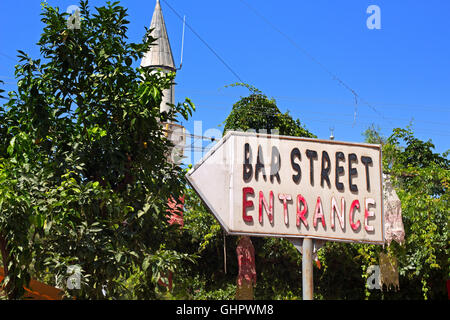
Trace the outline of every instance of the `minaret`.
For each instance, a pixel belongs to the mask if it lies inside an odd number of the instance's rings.
[[[150,46],[149,52],[146,52],[141,62],[141,67],[151,67],[155,69],[162,69],[163,72],[167,73],[176,71],[175,65],[163,15],[159,0],[157,0],[150,27],[151,31],[151,36],[157,40]],[[168,160],[176,164],[180,164],[183,157],[185,144],[186,144],[186,136],[184,127],[177,123],[169,122],[163,124],[166,136],[174,145],[168,156]],[[170,110],[170,104],[175,104],[174,85],[172,85],[170,89],[163,90],[163,96],[160,108],[160,112],[166,112]]]
[[[140,66],[145,67],[149,66],[162,69],[162,71],[168,73],[176,70],[170,44],[168,37],[165,23],[161,7],[159,0],[157,0],[150,27],[151,31],[151,36],[157,40],[150,46],[149,51],[143,56]],[[161,112],[167,111],[171,108],[168,104],[174,104],[174,85],[169,89],[165,89],[163,92],[163,97],[160,109]]]

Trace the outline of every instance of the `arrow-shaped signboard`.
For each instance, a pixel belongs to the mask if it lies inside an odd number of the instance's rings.
[[[189,182],[228,234],[243,235],[285,237],[290,238],[301,237],[350,242],[384,243],[384,229],[382,187],[381,145],[352,143],[294,137],[238,132],[228,132],[186,176]]]

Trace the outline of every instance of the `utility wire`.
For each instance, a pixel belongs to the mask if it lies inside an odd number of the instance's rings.
[[[387,102],[374,102],[380,108],[402,108],[415,109],[440,112],[450,112],[450,106],[441,105],[437,106],[418,104],[395,103]],[[303,99],[298,97],[288,96],[269,96],[277,100],[292,101],[305,103],[316,104],[344,105],[348,105],[352,103],[343,100],[331,99]],[[237,97],[233,94],[219,93],[218,91],[208,90],[199,90],[195,88],[189,89],[184,88],[183,91],[188,91],[191,95],[196,94],[200,94],[203,96],[207,95],[212,96],[216,96]]]
[[[5,53],[0,52],[0,55],[9,59],[15,62],[17,62],[17,60],[8,55],[4,54]]]
[[[308,114],[314,114],[324,115],[329,116],[354,116],[354,114],[346,113],[336,113],[313,111],[308,110],[308,112],[309,113],[302,116],[302,118],[304,118],[308,116]],[[448,122],[442,122],[423,120],[417,120],[417,123],[421,123],[432,124],[437,125],[448,126]],[[196,107],[198,108],[202,107],[203,108],[207,107],[208,108],[228,108],[228,106],[212,105],[198,105],[197,103]],[[258,111],[254,110],[253,114],[266,115],[274,115],[274,113],[273,112],[265,111]],[[408,121],[412,119],[410,118],[405,118],[389,117],[388,120],[401,121]],[[293,109],[297,111],[302,109],[301,107],[296,107]],[[291,112],[293,110],[289,110],[291,114]]]
[[[252,11],[272,28],[285,38],[296,48],[303,54],[309,58],[312,61],[322,68],[325,72],[329,74],[332,79],[336,81],[349,91],[354,95],[355,99],[359,98],[359,102],[360,101],[368,106],[376,113],[381,117],[386,120],[391,122],[385,118],[375,107],[366,101],[353,89],[346,83],[335,74],[332,72],[324,65],[307,51],[303,48],[295,41],[272,23],[264,16],[260,13],[244,0],[239,0]]]
[[[214,54],[229,71],[242,83],[244,82],[241,78],[229,65],[203,38],[186,22],[186,25],[202,43]],[[184,21],[184,18],[169,4],[166,0],[162,0],[174,13],[181,21]]]
[[[343,125],[352,125],[352,123],[344,120],[328,119],[314,119],[308,118],[306,122],[310,122],[329,123],[331,122]],[[436,131],[424,130],[418,129],[413,130],[417,133],[425,133],[434,135],[439,136],[450,136],[450,132]],[[196,139],[207,140],[207,141],[216,142],[221,139],[216,139],[211,137],[203,136],[196,135],[188,133],[185,133],[185,135]],[[372,124],[374,124],[370,122],[359,122],[360,125],[363,125],[368,126]],[[382,129],[392,130],[392,128],[384,126],[383,126],[379,128]],[[199,147],[197,146],[193,146],[194,143],[189,144],[194,148]],[[260,113],[263,114],[270,114],[268,113]],[[168,130],[170,131],[168,132],[174,132],[172,131]]]
[[[208,140],[213,141],[213,142],[217,140],[216,138],[212,137],[203,136],[187,133],[183,133],[183,135],[189,136],[189,137],[197,139]],[[177,131],[176,130],[172,130],[162,129],[163,133],[164,132],[172,133]]]

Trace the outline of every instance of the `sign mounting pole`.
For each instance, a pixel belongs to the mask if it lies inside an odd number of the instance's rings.
[[[302,286],[303,300],[313,300],[314,285],[313,282],[313,262],[312,256],[314,244],[313,239],[309,238],[304,238],[301,245],[302,245]],[[334,129],[335,128],[331,129],[330,140],[334,140],[334,136],[333,133]]]
[[[302,245],[302,288],[303,300],[313,300],[313,261],[312,257],[313,249],[313,239],[309,238],[304,238]]]

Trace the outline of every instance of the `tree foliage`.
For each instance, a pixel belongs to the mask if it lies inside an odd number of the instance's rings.
[[[158,280],[169,270],[176,268],[191,257],[178,252],[169,240],[172,228],[166,222],[166,204],[169,197],[178,195],[183,187],[183,170],[166,160],[171,144],[165,137],[159,120],[176,120],[177,114],[188,118],[194,107],[189,100],[174,106],[171,112],[160,115],[159,110],[163,89],[170,88],[175,75],[154,72],[149,68],[133,66],[149,48],[154,40],[147,31],[141,43],[127,43],[127,10],[115,2],[91,11],[87,1],[80,1],[81,29],[72,29],[67,26],[68,15],[43,3],[42,20],[45,26],[38,44],[41,54],[41,59],[32,59],[19,50],[19,63],[16,67],[17,91],[9,93],[9,97],[0,110],[0,239],[7,292],[10,298],[20,298],[31,276],[47,280],[79,298],[109,298],[121,296],[127,290],[121,283],[137,270],[143,273],[139,297],[155,297]],[[67,290],[67,270],[70,265],[80,266],[82,284],[79,290]]]
[[[446,299],[446,281],[450,278],[449,249],[450,241],[448,227],[450,209],[450,161],[446,156],[433,152],[434,146],[431,141],[423,141],[414,136],[412,129],[395,129],[383,147],[384,157],[384,172],[390,174],[399,197],[402,203],[402,212],[406,236],[404,246],[393,245],[392,252],[399,260],[399,270],[403,284],[403,291],[399,293],[402,297],[417,298],[421,295],[425,298],[440,299]]]
[[[401,245],[393,241],[390,246],[376,246],[364,244],[355,244],[327,243],[319,253],[323,268],[315,274],[315,280],[319,285],[319,297],[341,299],[345,298],[360,299],[447,299],[446,282],[449,277],[449,237],[448,233],[449,205],[449,192],[450,162],[446,156],[433,152],[434,146],[431,141],[424,142],[416,137],[410,128],[402,129],[398,128],[388,137],[381,135],[379,128],[372,125],[364,133],[367,142],[383,145],[383,172],[389,175],[402,204],[402,214],[405,233],[405,243]],[[381,251],[398,260],[398,266],[400,290],[392,291],[369,290],[366,286],[367,270],[370,265],[378,265]]]
[[[299,119],[294,120],[290,115],[289,112],[283,113],[279,110],[274,99],[270,99],[258,89],[250,85],[241,83],[231,84],[230,87],[241,86],[248,88],[250,92],[249,96],[243,97],[237,102],[233,106],[232,110],[224,122],[224,132],[231,130],[241,130],[245,131],[252,130],[263,133],[264,132],[268,134],[278,132],[277,134],[283,135],[305,137],[317,137],[310,132],[301,124]]]

